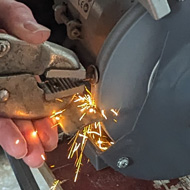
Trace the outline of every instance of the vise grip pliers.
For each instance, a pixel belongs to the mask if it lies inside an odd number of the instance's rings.
[[[0,34],[0,116],[4,117],[28,119],[35,119],[49,116],[54,112],[63,109],[71,100],[72,94],[83,92],[84,88],[83,80],[86,78],[86,71],[79,61],[76,55],[70,50],[50,42],[46,42],[39,45],[33,45],[6,34]]]

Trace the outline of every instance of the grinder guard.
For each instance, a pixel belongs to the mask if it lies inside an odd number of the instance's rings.
[[[99,169],[103,168],[106,164],[125,175],[143,179],[170,179],[190,174],[190,168],[188,168],[190,155],[189,151],[190,147],[190,131],[189,124],[190,102],[190,92],[188,82],[190,79],[189,66],[190,58],[190,21],[188,18],[190,7],[190,1],[179,2],[175,1],[170,1],[171,14],[156,22],[145,9],[140,4],[136,4],[125,13],[109,34],[102,47],[96,60],[96,65],[99,71],[99,83],[92,87],[92,91],[96,98],[99,108],[107,110],[114,108],[120,109],[120,113],[117,124],[108,120],[105,123],[107,134],[116,142],[107,151],[101,152],[94,147],[89,143],[86,149],[86,153],[95,167]],[[124,168],[118,168],[117,164],[121,157],[129,158],[129,162],[128,166]],[[151,88],[149,92],[147,90],[150,77],[157,63],[159,63],[151,82]]]

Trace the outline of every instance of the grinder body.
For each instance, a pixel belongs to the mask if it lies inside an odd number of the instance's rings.
[[[77,22],[81,25],[76,25],[81,34],[74,39],[69,39],[64,45],[70,44],[70,48],[74,50],[85,67],[87,67],[92,64],[98,68],[99,76],[98,83],[92,86],[92,91],[100,108],[106,110],[113,108],[120,110],[117,124],[108,119],[104,124],[106,132],[116,143],[104,152],[98,151],[90,142],[87,146],[86,154],[97,169],[101,169],[107,165],[111,167],[125,175],[143,179],[170,179],[179,177],[190,174],[190,168],[187,167],[189,162],[190,154],[190,142],[189,138],[190,134],[189,124],[190,102],[190,92],[189,88],[190,74],[190,58],[189,53],[190,49],[190,22],[188,18],[190,6],[190,1],[168,1],[172,13],[159,20],[155,20],[140,3],[133,1],[101,1],[97,0],[93,1],[73,1],[55,0],[55,6],[66,6],[64,14],[68,19],[65,24],[72,20]],[[123,158],[129,162],[121,168],[118,164]]]

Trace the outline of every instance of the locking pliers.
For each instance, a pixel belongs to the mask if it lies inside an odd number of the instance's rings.
[[[0,34],[0,116],[13,118],[34,119],[50,116],[54,112],[61,110],[70,102],[73,94],[83,92],[84,88],[83,78],[84,80],[86,77],[86,71],[79,61],[76,55],[70,50],[50,42],[46,42],[39,45],[33,45],[6,34]]]

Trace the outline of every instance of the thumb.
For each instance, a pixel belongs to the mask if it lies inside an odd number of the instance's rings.
[[[30,43],[37,44],[41,43],[45,41],[49,38],[50,34],[50,30],[47,28],[37,23],[33,16],[32,12],[31,11],[28,7],[21,3],[17,2],[13,0],[0,0],[1,5],[0,8],[0,23],[7,32],[8,33]]]

